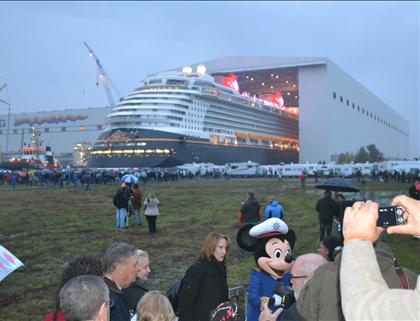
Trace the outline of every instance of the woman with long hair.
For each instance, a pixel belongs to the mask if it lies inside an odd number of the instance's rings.
[[[180,312],[179,321],[208,321],[210,318],[210,314],[219,304],[228,300],[228,291],[226,267],[226,260],[229,249],[230,242],[228,236],[214,232],[211,232],[205,240],[200,252],[200,257],[195,263],[188,268],[183,279],[181,291],[179,299],[179,310]]]

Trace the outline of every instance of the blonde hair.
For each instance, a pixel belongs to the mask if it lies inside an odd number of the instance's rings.
[[[215,232],[211,232],[206,238],[202,247],[200,251],[200,258],[205,258],[210,259],[210,257],[214,254],[217,244],[221,239],[225,239],[227,243],[226,250],[226,254],[223,261],[225,264],[226,260],[228,251],[229,251],[230,243],[229,237],[226,235],[220,234]]]
[[[167,297],[163,295],[158,291],[150,291],[145,294],[140,300],[137,305],[136,311],[139,317],[138,321],[174,321],[176,317],[175,316],[173,309]]]

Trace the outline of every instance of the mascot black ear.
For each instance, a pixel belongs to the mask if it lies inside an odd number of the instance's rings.
[[[257,240],[256,238],[249,235],[249,230],[256,224],[248,224],[246,225],[245,225],[238,231],[236,239],[237,239],[237,243],[242,250],[249,252],[253,252],[255,250],[256,242],[257,244]]]
[[[292,250],[293,249],[295,244],[296,238],[296,236],[294,230],[290,229],[289,229],[287,234],[286,235],[285,240],[286,238],[289,243]]]

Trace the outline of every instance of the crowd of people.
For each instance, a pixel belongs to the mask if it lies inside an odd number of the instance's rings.
[[[320,220],[320,241],[317,253],[308,253],[293,257],[292,252],[295,241],[299,239],[287,225],[287,214],[278,200],[271,196],[267,198],[268,204],[263,212],[254,194],[249,192],[240,208],[239,222],[242,227],[250,223],[252,227],[248,234],[256,237],[257,243],[254,250],[257,269],[252,272],[248,293],[248,311],[243,310],[239,304],[229,297],[227,262],[231,243],[228,236],[212,231],[204,240],[197,259],[186,270],[177,290],[177,302],[156,290],[149,291],[146,286],[151,270],[151,258],[147,252],[124,242],[117,242],[107,248],[101,261],[91,258],[81,257],[70,263],[63,272],[56,297],[55,309],[45,317],[44,321],[83,321],[87,320],[104,321],[218,321],[241,320],[256,321],[297,320],[420,320],[420,280],[416,273],[398,264],[392,251],[386,241],[386,234],[396,233],[420,236],[420,201],[407,196],[394,197],[391,205],[404,207],[405,224],[385,228],[377,226],[378,214],[378,204],[371,202],[356,202],[345,210],[342,216],[342,234],[331,236],[331,216],[338,215],[343,196],[334,201],[328,191],[316,206]],[[126,215],[121,213],[121,208],[128,212],[128,206],[136,206],[140,213],[135,215],[134,224],[142,224],[141,207],[145,205],[144,213],[147,219],[150,234],[156,233],[156,217],[159,213],[159,201],[152,193],[143,201],[143,196],[137,184],[132,186],[123,183],[113,199],[116,206],[116,225],[120,228],[126,228]],[[256,294],[261,291],[265,292],[264,297]]]

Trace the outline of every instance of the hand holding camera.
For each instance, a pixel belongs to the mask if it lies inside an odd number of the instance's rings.
[[[398,233],[399,234],[408,234],[420,236],[420,202],[405,195],[401,195],[394,198],[391,204],[397,206],[402,206],[405,210],[403,214],[406,224],[402,225],[388,227],[387,232],[390,234]]]
[[[375,242],[384,228],[387,228],[387,232],[391,234],[395,233],[406,234],[420,235],[420,201],[415,200],[404,195],[401,195],[394,198],[390,207],[379,208],[378,204],[369,201],[365,202],[355,202],[352,207],[346,208],[344,219],[344,236],[346,240],[357,238],[367,239]]]
[[[280,307],[286,309],[292,305],[296,300],[294,295],[294,291],[292,287],[281,284],[277,285],[274,291],[276,293],[270,298],[269,303],[270,304],[274,305],[276,307]]]
[[[345,242],[356,238],[369,240],[374,243],[378,238],[380,234],[384,229],[383,227],[377,227],[377,223],[379,214],[379,204],[368,201],[366,203],[362,202],[355,202],[352,207],[347,207],[345,211],[343,226],[343,233]]]

